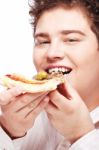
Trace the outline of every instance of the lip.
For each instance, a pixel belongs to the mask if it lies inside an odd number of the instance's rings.
[[[72,68],[68,66],[58,65],[49,65],[51,66],[47,66],[45,69],[45,71],[49,72],[48,71],[49,69],[56,68],[64,68],[70,70],[71,73],[72,69]]]

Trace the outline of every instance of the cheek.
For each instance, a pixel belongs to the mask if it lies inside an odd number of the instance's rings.
[[[33,62],[36,68],[38,68],[40,62],[39,55],[36,51],[34,51],[33,56]]]
[[[83,42],[72,49],[74,50],[73,53],[74,51],[73,55],[73,59],[77,66],[79,67],[83,67],[84,65],[84,67],[88,65],[89,67],[90,64],[93,65],[97,59],[98,62],[99,58],[99,52],[98,47],[96,42],[93,42],[91,41],[90,45],[89,42]]]
[[[42,66],[42,65],[44,62],[44,54],[42,52],[35,49],[34,48],[33,57],[33,62],[37,70],[39,70]]]

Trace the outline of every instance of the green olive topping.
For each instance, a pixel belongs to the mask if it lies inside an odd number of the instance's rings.
[[[36,80],[42,80],[47,79],[48,75],[47,72],[43,71],[39,72],[35,77]]]

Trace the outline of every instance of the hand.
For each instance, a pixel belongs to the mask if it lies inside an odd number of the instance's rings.
[[[21,94],[25,93],[25,91],[22,87],[18,86],[12,88],[7,90],[4,89],[7,89],[1,86],[0,87],[0,106],[3,105],[5,105],[14,100],[15,100],[15,97]],[[2,91],[1,89],[2,87]]]
[[[46,111],[51,122],[54,127],[68,140],[72,143],[74,142],[81,137],[86,134],[90,131],[94,129],[94,126],[90,117],[89,112],[86,106],[81,98],[75,90],[71,87],[69,83],[66,82],[66,84],[60,86],[59,89],[54,91],[49,94],[49,97],[45,98],[50,100],[46,108]]]
[[[5,101],[10,101],[9,98],[9,97],[14,100],[10,102],[10,103],[3,106],[1,106],[2,111],[2,115],[0,117],[0,123],[1,125],[11,138],[21,137],[25,135],[28,130],[33,126],[35,120],[38,115],[44,108],[47,104],[49,102],[45,100],[44,102],[43,98],[48,94],[46,93],[32,94],[28,93],[16,95],[14,94],[17,93],[18,89],[16,88],[10,90],[5,92],[5,94],[4,98],[6,98]]]

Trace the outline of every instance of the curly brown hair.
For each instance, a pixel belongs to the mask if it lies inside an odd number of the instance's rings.
[[[32,22],[31,23],[34,29],[34,33],[35,32],[36,26],[39,19],[43,12],[44,13],[46,11],[53,9],[57,7],[62,7],[66,8],[65,7],[70,9],[73,8],[77,7],[81,9],[82,8],[84,10],[85,14],[90,21],[91,23],[91,27],[92,31],[96,34],[98,41],[99,39],[99,0],[33,0],[29,1],[30,10],[29,13],[30,14],[32,18]],[[30,3],[31,2],[33,3]]]

